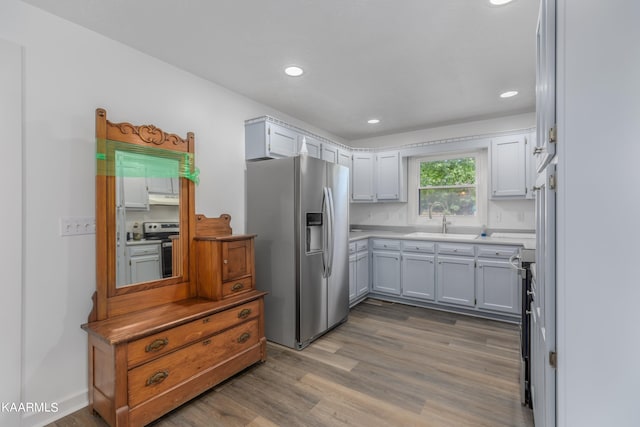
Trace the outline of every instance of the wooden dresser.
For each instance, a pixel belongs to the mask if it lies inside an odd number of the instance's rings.
[[[112,427],[141,426],[147,424],[253,364],[266,360],[266,341],[264,333],[264,292],[255,290],[253,235],[233,235],[228,214],[213,219],[194,213],[194,182],[197,177],[193,163],[193,134],[189,133],[185,139],[150,125],[136,126],[126,123],[112,123],[106,120],[106,111],[99,108],[96,112],[97,159],[96,194],[96,287],[93,310],[83,328],[88,334],[89,380],[89,407]],[[120,283],[117,269],[123,267],[120,249],[126,227],[125,210],[116,198],[123,192],[117,172],[126,169],[117,164],[118,153],[128,153],[143,165],[135,170],[157,171],[159,162],[175,162],[177,177],[167,176],[165,171],[147,178],[176,180],[179,184],[179,235],[172,237],[172,277],[141,283]],[[151,158],[145,169],[146,156]]]
[[[264,336],[263,309],[263,292],[251,291],[222,301],[193,298],[101,321],[86,324],[82,326],[89,334],[90,392],[94,410],[112,426],[140,426],[145,425],[238,372],[255,363],[266,359],[266,340]]]

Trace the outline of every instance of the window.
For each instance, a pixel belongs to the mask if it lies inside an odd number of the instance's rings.
[[[486,177],[486,150],[481,152],[470,152],[426,157],[414,158],[410,170],[411,177],[410,190],[413,193],[410,198],[410,209],[412,210],[413,222],[419,224],[438,224],[444,214],[454,225],[480,225],[484,222],[486,207],[486,192],[485,188]]]

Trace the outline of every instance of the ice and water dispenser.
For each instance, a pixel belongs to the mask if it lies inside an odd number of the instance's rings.
[[[306,253],[310,254],[323,251],[323,213],[306,213]]]

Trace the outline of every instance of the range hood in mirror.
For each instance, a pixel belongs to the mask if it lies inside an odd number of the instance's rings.
[[[179,206],[179,195],[157,194],[153,194],[149,193],[149,205],[160,205]]]

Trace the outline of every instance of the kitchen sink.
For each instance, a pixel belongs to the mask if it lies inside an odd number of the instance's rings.
[[[414,238],[432,239],[445,240],[472,240],[478,237],[476,234],[466,234],[442,233],[420,232],[414,232],[405,235],[405,237]]]

